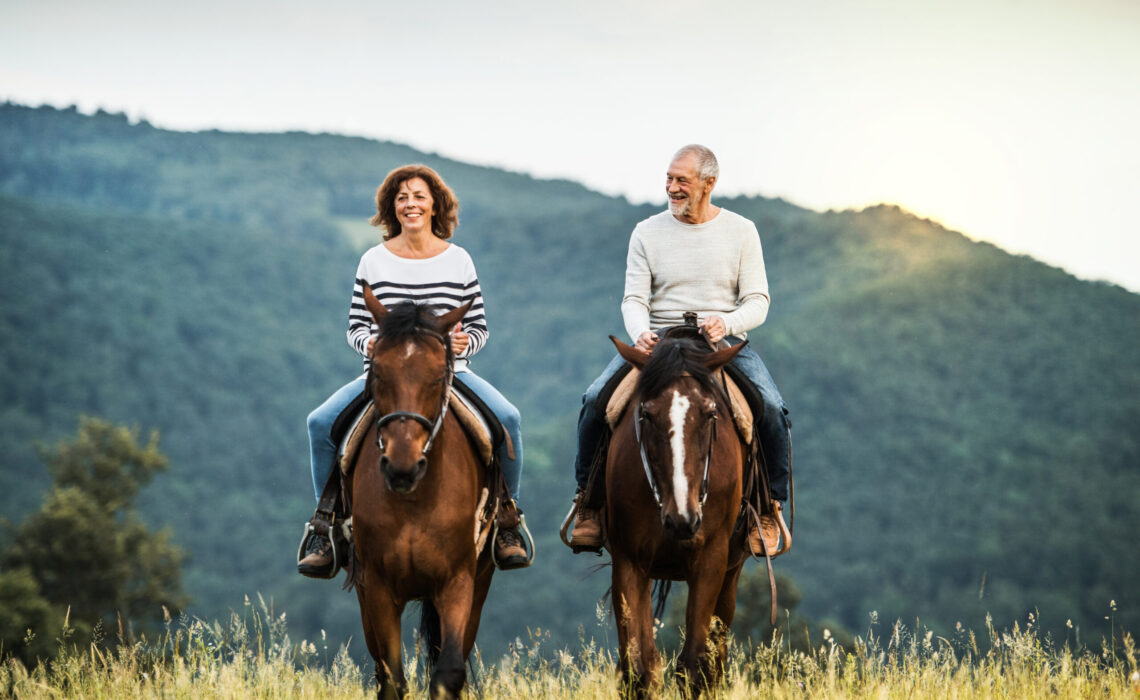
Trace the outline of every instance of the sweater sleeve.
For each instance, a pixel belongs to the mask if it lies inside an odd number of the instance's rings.
[[[489,341],[489,331],[486,320],[485,305],[473,260],[468,255],[464,268],[464,293],[461,304],[471,301],[471,306],[463,318],[462,322],[463,330],[469,335],[469,345],[458,357],[469,358],[475,355]]]
[[[635,342],[643,332],[650,330],[650,308],[649,303],[652,287],[652,274],[646,252],[638,228],[631,235],[627,256],[624,297],[621,306],[624,325],[629,337]]]
[[[363,293],[363,285],[370,283],[365,279],[363,256],[357,269],[350,305],[348,322],[347,339],[349,345],[358,353],[363,356],[367,356],[367,343],[372,334],[372,327],[373,319],[365,304]]]
[[[744,237],[738,271],[738,299],[736,309],[723,316],[727,329],[726,334],[738,336],[764,323],[770,306],[770,297],[761,243],[754,225],[750,225],[751,231]]]

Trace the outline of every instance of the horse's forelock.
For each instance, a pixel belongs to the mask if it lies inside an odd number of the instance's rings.
[[[378,332],[381,340],[386,343],[410,339],[415,337],[423,330],[435,331],[434,315],[428,306],[412,302],[406,302],[391,307],[388,314],[379,322]]]
[[[684,338],[664,338],[654,347],[648,362],[642,370],[637,382],[636,389],[643,399],[653,398],[661,394],[669,385],[686,372],[693,377],[704,390],[716,394],[718,389],[712,374],[701,360],[701,355],[708,355],[708,347],[701,341]]]

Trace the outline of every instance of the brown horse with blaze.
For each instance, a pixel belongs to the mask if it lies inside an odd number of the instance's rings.
[[[357,460],[351,481],[357,592],[367,647],[375,662],[380,698],[399,698],[407,692],[401,654],[401,614],[408,602],[422,600],[421,628],[428,647],[431,697],[457,697],[466,682],[465,662],[473,646],[494,569],[489,547],[479,541],[477,522],[486,476],[485,468],[461,425],[447,408],[453,374],[449,330],[465,315],[466,305],[436,317],[424,308],[409,303],[386,309],[364,285],[365,302],[380,331],[370,357],[369,388],[379,417],[370,430]]]
[[[653,637],[652,580],[686,580],[689,590],[685,618],[685,641],[677,666],[677,681],[686,695],[697,695],[718,681],[723,671],[727,630],[734,617],[738,579],[747,556],[743,531],[736,527],[740,512],[746,451],[734,428],[730,405],[720,377],[722,369],[744,345],[713,351],[702,338],[664,337],[649,354],[611,337],[621,356],[641,371],[632,398],[615,428],[609,447],[606,474],[608,548],[612,559],[612,593],[619,638],[620,671],[627,690],[641,698],[658,690],[659,657]],[[721,623],[714,628],[713,616]]]

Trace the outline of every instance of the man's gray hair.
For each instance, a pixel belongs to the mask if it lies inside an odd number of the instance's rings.
[[[700,144],[691,144],[683,147],[676,152],[673,158],[675,160],[687,155],[692,155],[696,157],[698,161],[698,177],[702,182],[710,178],[719,177],[719,166],[716,157],[710,149]]]

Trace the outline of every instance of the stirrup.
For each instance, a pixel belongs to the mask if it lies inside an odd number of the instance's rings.
[[[352,516],[335,524],[335,514],[327,525],[327,530],[324,536],[329,540],[332,557],[332,563],[329,574],[323,577],[327,579],[333,579],[346,564],[339,561],[338,545],[336,537],[337,533],[343,537],[346,544],[352,545]],[[314,538],[322,534],[313,521],[316,517],[305,524],[298,548],[297,557],[298,566],[305,556],[308,548]],[[310,578],[322,578],[318,576],[310,576]]]
[[[578,554],[582,552],[588,552],[595,553],[598,557],[602,556],[604,546],[595,547],[578,545],[572,544],[567,534],[579,508],[579,499],[576,497],[560,528],[559,534],[561,539],[566,546],[570,548],[574,554]]]
[[[491,554],[493,565],[501,570],[508,570],[526,568],[530,566],[533,562],[535,554],[535,547],[532,535],[526,525],[524,513],[518,509],[518,517],[519,523],[517,528],[523,543],[524,550],[528,553],[525,563],[517,566],[513,566],[508,569],[504,569],[498,560],[496,554],[496,545],[499,527],[496,521],[491,533]]]

